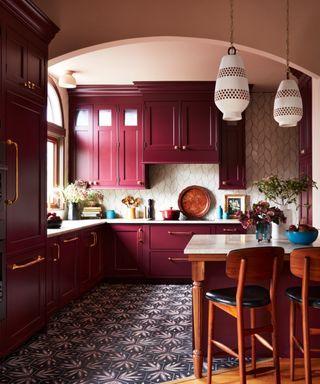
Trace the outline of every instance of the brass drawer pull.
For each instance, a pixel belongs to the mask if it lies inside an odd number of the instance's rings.
[[[184,262],[188,261],[188,258],[174,258],[168,257],[168,260],[171,262]]]
[[[143,229],[140,227],[138,230],[138,242],[139,244],[143,244],[144,243],[143,234]]]
[[[6,142],[7,145],[9,146],[13,146],[15,150],[15,193],[13,198],[12,199],[8,199],[4,202],[8,205],[12,205],[18,200],[19,196],[19,150],[18,143],[15,142],[10,139],[9,138]]]
[[[56,262],[60,259],[60,245],[58,243],[54,243],[53,246],[57,248],[57,256],[53,258],[53,261]]]
[[[78,240],[78,237],[76,237],[72,238],[63,240],[63,243],[68,243]]]
[[[237,229],[235,228],[223,228],[223,232],[237,232]]]
[[[93,237],[93,243],[88,246],[91,248],[92,248],[96,246],[97,244],[97,233],[95,232],[91,232],[91,234]]]
[[[177,232],[172,231],[168,231],[169,236],[170,235],[185,236],[191,236],[195,233],[191,231],[189,232],[181,232],[177,231]]]
[[[14,264],[10,267],[12,270],[23,269],[39,263],[45,260],[45,258],[39,255],[37,258],[25,264]]]

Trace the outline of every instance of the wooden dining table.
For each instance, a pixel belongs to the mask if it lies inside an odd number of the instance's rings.
[[[187,257],[188,261],[192,263],[192,278],[193,282],[192,291],[193,319],[193,325],[194,347],[193,353],[194,373],[196,378],[201,378],[203,366],[204,350],[202,346],[202,340],[204,329],[204,285],[206,277],[206,267],[207,263],[218,262],[225,261],[228,254],[231,250],[243,248],[274,246],[282,247],[285,252],[285,257],[288,261],[291,252],[295,249],[307,246],[303,245],[296,245],[284,239],[274,240],[272,238],[271,242],[257,242],[255,235],[251,234],[239,235],[194,235],[185,248],[184,253]],[[320,241],[318,240],[311,246],[320,246]]]

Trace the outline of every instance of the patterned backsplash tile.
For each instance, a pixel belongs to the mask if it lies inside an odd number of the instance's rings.
[[[252,95],[251,101],[246,113],[246,156],[247,190],[225,190],[221,191],[218,189],[219,183],[219,165],[194,165],[190,164],[154,165],[150,167],[150,190],[103,190],[105,198],[104,202],[106,209],[114,209],[121,216],[126,216],[126,208],[121,202],[122,198],[129,194],[143,199],[143,203],[147,204],[149,198],[154,199],[157,218],[161,216],[159,210],[171,207],[177,208],[179,193],[186,187],[192,185],[199,185],[205,187],[213,194],[213,204],[207,215],[209,219],[215,218],[216,208],[220,205],[224,206],[224,195],[232,193],[245,193],[248,197],[249,204],[263,198],[253,186],[253,182],[269,175],[276,174],[282,177],[296,177],[298,173],[298,128],[280,128],[273,118],[273,110],[274,94],[268,93],[257,93]],[[295,212],[293,212],[295,221]]]

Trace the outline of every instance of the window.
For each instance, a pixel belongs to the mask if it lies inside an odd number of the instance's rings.
[[[60,98],[58,91],[52,79],[49,78],[48,87],[47,110],[48,133],[47,136],[47,197],[48,207],[56,207],[55,194],[55,189],[59,186],[63,186],[63,160],[65,131],[63,127],[63,116]]]

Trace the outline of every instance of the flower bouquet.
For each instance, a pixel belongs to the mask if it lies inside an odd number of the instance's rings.
[[[122,199],[122,203],[126,205],[128,207],[129,211],[128,219],[135,219],[136,217],[136,208],[139,207],[142,202],[140,198],[134,198],[133,196],[129,195]]]
[[[257,203],[252,205],[252,209],[245,212],[245,213],[239,211],[238,216],[239,220],[244,228],[247,229],[250,227],[256,227],[256,237],[258,241],[267,240],[269,243],[271,239],[271,223],[275,223],[278,224],[287,222],[283,212],[280,208],[274,207],[270,207],[269,203],[265,201],[260,201]]]

